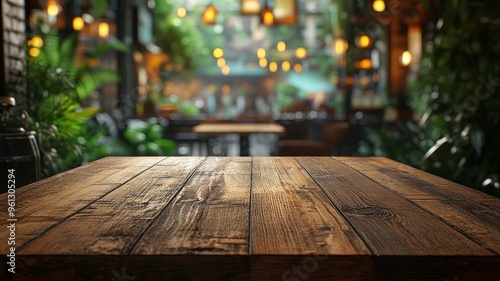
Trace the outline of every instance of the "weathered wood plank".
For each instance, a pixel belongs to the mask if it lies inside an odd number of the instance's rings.
[[[252,158],[208,158],[197,170],[169,206],[165,208],[138,243],[132,253],[142,255],[176,254],[229,255],[248,255],[250,196]]]
[[[464,186],[415,168],[384,157],[380,157],[358,158],[346,157],[340,159],[348,165],[352,162],[358,162],[357,169],[363,171],[378,171],[386,175],[396,175],[405,176],[401,178],[408,185],[400,185],[396,191],[408,198],[413,200],[433,198],[437,196],[442,197],[446,197],[453,200],[460,200],[466,198],[479,202],[498,202],[498,199],[471,188],[463,188]],[[415,196],[415,193],[422,194],[422,197]]]
[[[326,193],[331,200],[355,228],[376,255],[388,256],[429,255],[447,256],[452,255],[488,256],[493,254],[432,215],[382,186],[355,170],[342,163],[342,158],[335,158],[299,158],[299,161]]]
[[[16,244],[18,248],[56,224],[72,215],[114,189],[123,183],[139,174],[165,158],[163,157],[148,157],[137,159],[130,157],[110,157],[96,161],[90,165],[85,165],[18,189],[16,193],[16,216],[17,220],[16,239]],[[7,237],[8,229],[0,227],[0,237]],[[7,201],[2,194],[0,201],[1,209],[6,210],[4,207]],[[0,251],[4,253],[9,245],[5,243],[0,243]],[[0,221],[6,221],[7,212],[0,212]]]
[[[486,248],[500,254],[500,203],[498,199],[476,191],[464,186],[459,185],[411,167],[403,166],[399,163],[386,159],[348,158],[341,161],[356,169],[376,182],[395,192],[448,223],[454,228],[461,231],[465,235],[478,242]],[[472,195],[475,200],[470,200]]]
[[[155,157],[121,157],[103,159],[19,189],[15,199],[18,205],[16,236],[16,275],[7,273],[7,256],[0,257],[0,280],[287,280],[345,280],[350,281],[373,280],[495,280],[500,279],[498,247],[500,200],[385,158],[315,157],[284,158],[262,157],[251,158]],[[6,195],[0,195],[0,208],[6,207]],[[7,243],[0,243],[0,250],[7,252]],[[0,212],[0,220],[6,221],[6,214]],[[0,229],[0,239],[9,233]]]
[[[337,254],[342,255],[369,254],[368,250],[362,241],[350,226],[331,204],[321,190],[293,158],[255,158],[254,165],[252,215],[252,254],[263,254],[304,255],[311,254],[322,255]]]
[[[252,238],[251,253],[253,258],[252,265],[252,280],[281,280],[285,274],[284,280],[297,280],[285,278],[294,277],[296,273],[292,272],[287,275],[288,270],[295,268],[297,262],[301,264],[303,258],[306,266],[316,267],[316,264],[323,264],[323,269],[328,268],[327,272],[333,277],[347,276],[347,271],[357,271],[350,280],[362,280],[353,277],[365,276],[369,275],[369,251],[350,225],[332,205],[321,190],[293,158],[255,158],[253,171],[252,230]],[[349,269],[343,267],[344,263],[324,263],[320,256],[328,257],[329,255],[352,256],[359,256],[345,261],[353,267]],[[325,272],[321,273],[315,276],[324,276]]]
[[[199,158],[168,158],[160,165],[154,166],[99,199],[58,225],[52,228],[19,251],[20,255],[41,254],[52,255],[61,254],[86,255],[127,254],[143,232],[183,185],[191,173],[203,159]]]

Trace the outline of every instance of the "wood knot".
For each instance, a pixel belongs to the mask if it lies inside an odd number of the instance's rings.
[[[347,208],[342,210],[345,214],[350,215],[364,216],[371,217],[391,217],[392,213],[388,210],[383,208],[367,207],[363,207],[359,208]]]

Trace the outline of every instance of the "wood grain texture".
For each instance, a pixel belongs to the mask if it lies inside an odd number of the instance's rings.
[[[331,204],[323,192],[293,158],[261,158],[257,157],[254,161],[253,181],[252,220],[252,255],[278,254],[283,255],[305,255],[309,254],[324,255],[332,254],[349,255],[368,255],[369,251],[350,226]]]
[[[83,255],[87,254],[96,255],[106,255],[128,254],[139,236],[172,198],[176,195],[192,172],[202,160],[197,158],[188,159],[182,158],[168,158],[159,164],[148,169],[94,202],[76,214],[68,218],[33,241],[18,252],[22,255],[37,254],[57,255],[61,254]]]
[[[132,254],[147,255],[181,254],[210,255],[248,255],[249,219],[251,174],[252,158],[208,158],[203,162],[169,206],[165,208],[134,248]]]
[[[298,160],[321,187],[332,201],[354,227],[376,255],[387,256],[400,256],[411,255],[415,256],[450,255],[470,255],[487,256],[493,254],[432,215],[394,193],[357,171],[344,164],[339,160],[327,157],[323,158],[304,158]]]
[[[17,210],[16,239],[16,275],[7,273],[7,243],[0,243],[0,280],[329,280],[366,281],[418,280],[453,281],[500,280],[499,229],[500,200],[385,158],[321,157],[239,157],[233,158],[193,157],[109,157],[21,188],[16,193]],[[0,240],[6,241],[8,233],[4,225],[0,230]],[[6,209],[6,194],[0,196],[0,208]],[[0,220],[6,222],[6,212],[0,212]]]
[[[500,203],[498,199],[479,192],[456,184],[438,177],[384,158],[345,158],[342,162],[356,169],[376,182],[409,200],[423,209],[436,216],[478,243],[500,255]]]
[[[258,158],[254,159],[252,199],[252,243],[251,280],[320,280],[340,278],[342,280],[365,280],[370,274],[370,265],[369,251],[355,232],[342,216],[331,204],[323,192],[298,163],[292,158]],[[329,257],[332,255],[340,255],[344,257],[342,260]]]
[[[165,158],[164,157],[128,158],[121,158],[109,157],[95,162],[90,165],[85,165],[40,181],[16,190],[16,212],[17,224],[23,226],[16,229],[16,244],[18,248],[58,223],[64,220],[133,177],[137,175]],[[0,209],[6,210],[6,194],[1,194],[0,199]],[[0,230],[0,237],[7,237],[9,230],[3,227]],[[0,212],[0,221],[6,221],[8,212]],[[0,251],[5,252],[8,246],[6,243],[0,243]]]

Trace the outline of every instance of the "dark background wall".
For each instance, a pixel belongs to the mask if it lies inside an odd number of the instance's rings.
[[[7,94],[7,83],[10,79],[10,76],[13,71],[22,71],[25,67],[25,57],[24,44],[26,40],[25,29],[26,31],[25,18],[25,0],[1,0],[0,8],[2,17],[1,26],[2,31],[1,36],[2,43],[1,48],[3,55],[3,59],[1,62],[2,95]],[[23,94],[18,92],[23,90],[24,87],[19,87],[16,89],[10,89],[18,94]]]

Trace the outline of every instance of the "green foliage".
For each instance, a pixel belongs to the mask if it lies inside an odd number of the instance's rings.
[[[163,136],[164,130],[156,118],[152,118],[147,121],[139,120],[130,121],[127,127],[120,137],[105,136],[102,134],[98,134],[89,140],[94,148],[89,154],[87,161],[92,161],[107,156],[162,156],[175,154],[176,144],[172,140],[164,139]]]
[[[198,59],[209,56],[209,52],[201,39],[201,35],[197,28],[196,22],[190,18],[186,17],[181,19],[176,14],[173,6],[167,1],[157,1],[153,12],[154,26],[155,33],[154,34],[155,42],[170,58],[172,63],[183,65],[183,70],[193,70],[198,64]]]
[[[500,7],[497,1],[475,1],[457,0],[440,3],[441,19],[436,24],[431,41],[427,44],[422,62],[419,76],[409,90],[410,106],[420,118],[418,124],[408,124],[390,129],[385,127],[382,132],[370,134],[379,155],[385,155],[438,175],[491,194],[500,195],[500,149],[500,54],[500,38],[496,33],[500,26],[498,18],[494,18],[494,14]]]
[[[156,102],[164,104],[169,104],[174,105],[178,108],[178,112],[184,117],[191,118],[193,118],[199,115],[200,111],[198,107],[192,102],[187,100],[183,100],[178,98],[174,96],[166,97],[163,96]]]
[[[32,129],[36,131],[42,156],[42,175],[46,177],[80,165],[84,161],[86,149],[90,149],[84,140],[88,137],[87,120],[100,110],[93,108],[82,108],[81,102],[104,84],[112,82],[116,82],[120,79],[114,70],[89,66],[89,60],[111,50],[122,51],[127,49],[125,45],[119,42],[114,42],[98,48],[89,53],[79,65],[75,64],[78,41],[78,34],[74,33],[61,40],[57,29],[41,24],[36,27],[33,36],[39,36],[44,42],[37,57],[29,57],[27,66],[28,98],[24,100],[23,104],[31,118]]]
[[[100,18],[104,16],[108,8],[108,0],[88,0],[92,3],[90,13],[92,15],[96,18]]]
[[[279,83],[276,85],[277,103],[280,109],[284,107],[291,106],[297,99],[302,97],[303,94],[300,89],[295,86],[291,85],[287,83]]]

